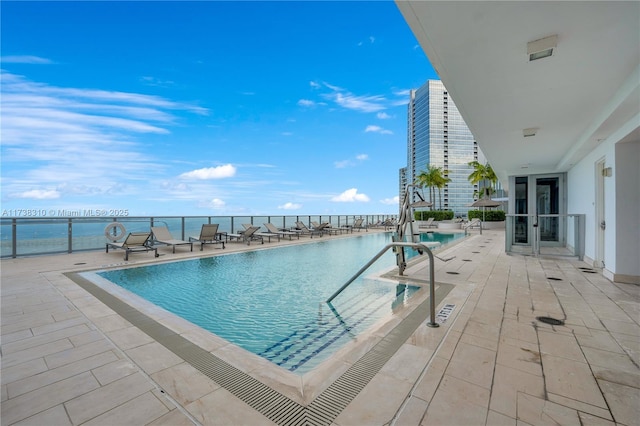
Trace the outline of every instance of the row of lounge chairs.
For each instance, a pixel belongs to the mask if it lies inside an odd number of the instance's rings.
[[[249,224],[242,224],[245,229],[235,233],[219,232],[219,224],[203,224],[199,235],[189,237],[188,241],[174,238],[166,226],[152,226],[150,232],[130,232],[123,242],[111,240],[106,243],[106,252],[108,253],[110,248],[125,250],[124,260],[128,261],[129,253],[154,251],[155,257],[158,257],[158,245],[171,246],[174,254],[177,246],[188,245],[193,252],[193,243],[199,243],[201,252],[206,244],[220,245],[225,249],[225,242],[243,242],[249,245],[253,241],[260,241],[263,245],[265,237],[270,242],[272,238],[277,238],[278,242],[282,237],[290,240],[294,237],[299,238],[303,236],[321,236],[325,234],[334,235],[344,232],[351,232],[355,230],[368,229],[363,224],[363,219],[357,219],[353,224],[339,227],[333,227],[328,223],[311,222],[312,227],[308,227],[299,220],[293,228],[279,228],[270,223],[265,223],[266,232],[260,231],[260,227]]]

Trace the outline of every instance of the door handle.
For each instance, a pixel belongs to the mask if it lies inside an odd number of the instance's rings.
[[[607,229],[606,228],[606,224],[604,220],[603,219],[600,223],[600,228],[603,230]]]

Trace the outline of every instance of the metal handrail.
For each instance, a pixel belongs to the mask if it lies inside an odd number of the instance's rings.
[[[388,244],[339,289],[330,297],[325,301],[328,305],[338,295],[376,261],[389,249],[393,247],[410,247],[419,250],[424,250],[429,257],[430,265],[429,271],[430,289],[430,320],[426,325],[430,327],[440,327],[435,321],[435,281],[434,260],[434,256],[428,245],[422,243],[404,242],[393,242]]]

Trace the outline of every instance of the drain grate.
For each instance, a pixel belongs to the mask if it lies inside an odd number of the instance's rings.
[[[561,278],[553,277],[547,277],[548,280],[561,281],[563,280]]]
[[[564,321],[550,317],[544,316],[543,316],[536,317],[537,320],[546,324],[553,325],[562,326],[564,325]]]
[[[447,271],[446,273],[448,274],[455,275],[459,275],[459,272],[451,271]]]
[[[594,270],[584,269],[581,271],[585,273],[595,274],[598,272]]]
[[[472,253],[477,254],[481,252],[478,251],[472,251]]]
[[[462,261],[468,262],[472,262],[472,260],[470,259],[462,259]]]
[[[428,316],[430,300],[428,298],[416,308],[390,332],[306,407],[294,401],[167,328],[76,273],[64,274],[81,287],[93,295],[121,316],[234,395],[278,425],[289,426],[315,425],[320,426],[330,426],[335,419],[381,369]],[[454,286],[449,284],[438,284],[436,291],[436,303],[444,298]]]

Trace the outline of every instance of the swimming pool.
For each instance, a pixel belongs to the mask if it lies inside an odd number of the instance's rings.
[[[98,275],[155,304],[245,349],[297,374],[304,374],[318,365],[377,321],[398,311],[420,287],[371,277],[394,266],[395,258],[392,252],[387,253],[329,305],[323,302],[392,239],[389,233],[372,233],[359,236],[263,250],[259,250],[124,269],[97,271]]]

